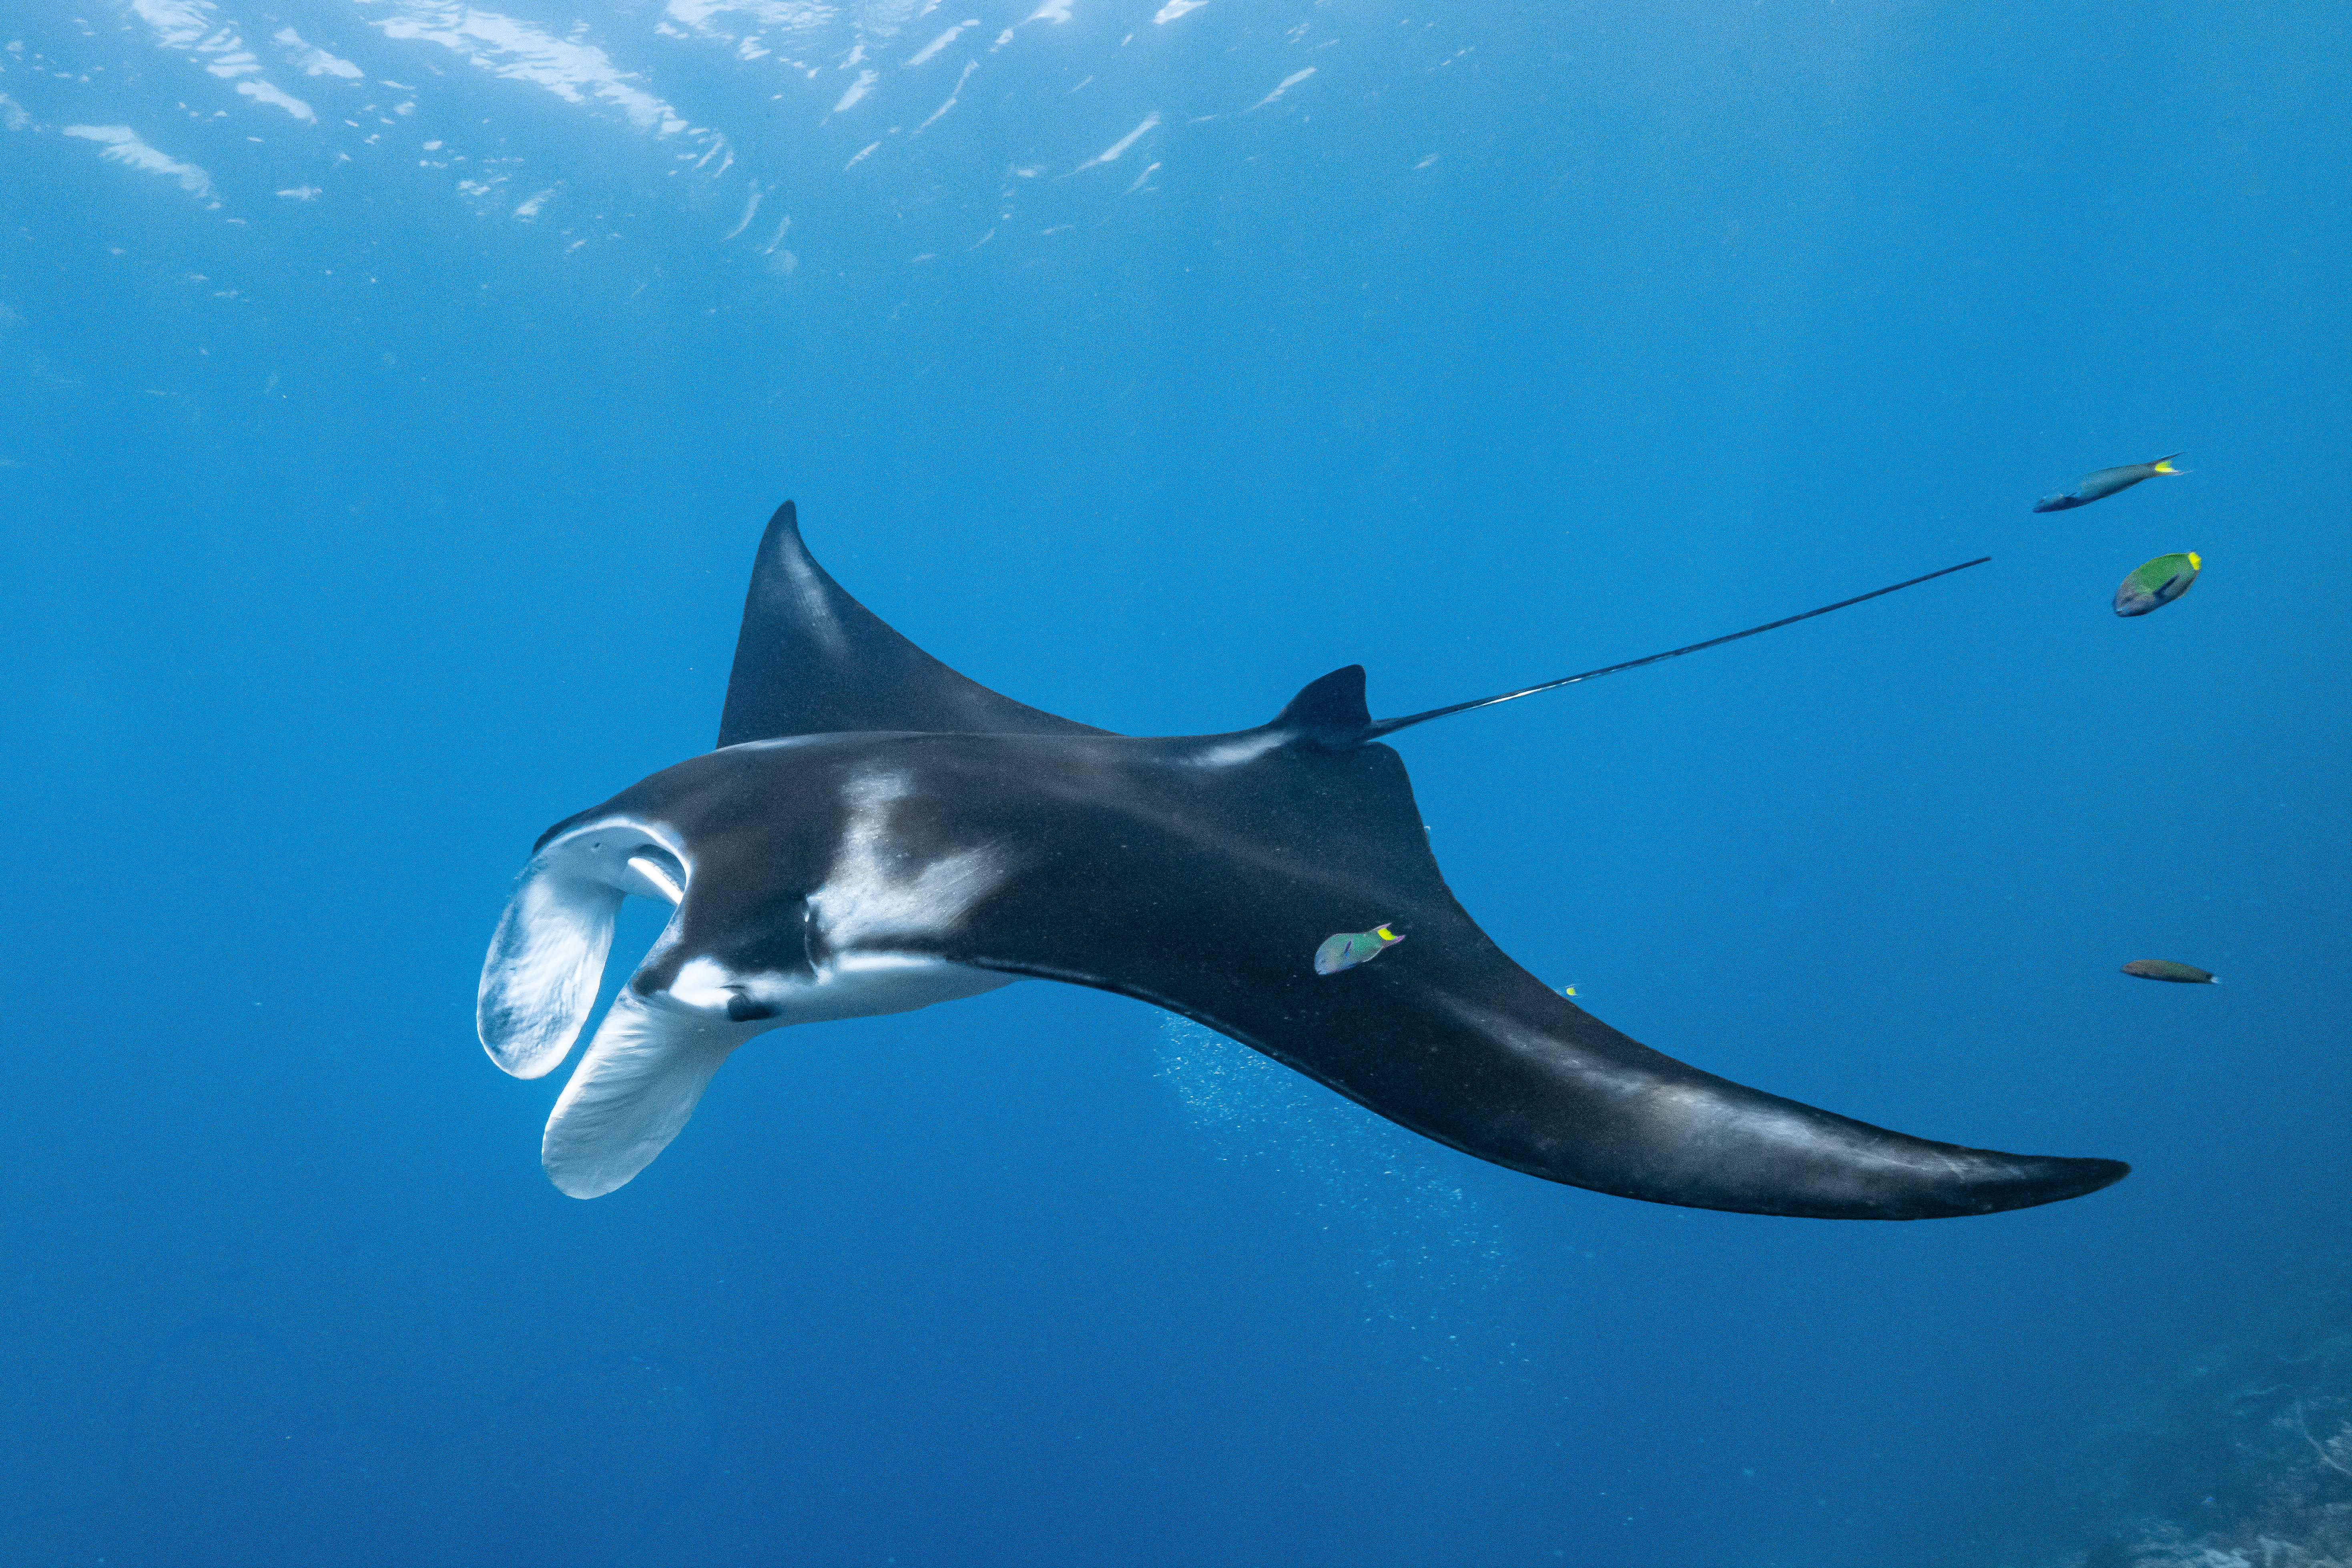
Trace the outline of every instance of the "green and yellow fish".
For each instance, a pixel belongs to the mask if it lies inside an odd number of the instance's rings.
[[[1314,969],[1319,974],[1331,974],[1368,962],[1391,946],[1405,939],[1393,931],[1384,923],[1369,931],[1334,934],[1320,944],[1314,956]]]
[[[2194,551],[2162,555],[2147,562],[2126,576],[2116,593],[2113,607],[2118,616],[2131,617],[2147,614],[2184,595],[2201,570],[2201,559]]]

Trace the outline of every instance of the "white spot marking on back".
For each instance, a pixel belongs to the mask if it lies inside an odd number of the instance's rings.
[[[1267,731],[1245,738],[1229,741],[1204,748],[1185,759],[1196,766],[1217,767],[1235,765],[1253,761],[1285,743],[1287,737],[1280,732]]]
[[[907,858],[890,832],[891,806],[912,792],[912,783],[904,773],[867,769],[852,776],[844,791],[850,816],[826,882],[809,895],[809,906],[828,940],[836,946],[851,945],[863,938],[887,933],[934,934],[951,930],[972,906],[1002,882],[1005,870],[988,848],[967,849],[942,856],[908,875]]]

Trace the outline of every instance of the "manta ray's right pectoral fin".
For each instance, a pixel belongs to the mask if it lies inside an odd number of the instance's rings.
[[[569,1196],[597,1197],[622,1186],[645,1168],[682,1130],[718,1068],[735,1047],[775,1025],[731,1020],[722,1012],[688,1006],[666,993],[642,996],[634,984],[622,988],[550,1116],[543,1138],[542,1164],[551,1182]]]

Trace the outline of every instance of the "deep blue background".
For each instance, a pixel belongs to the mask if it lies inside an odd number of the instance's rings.
[[[407,0],[235,10],[43,6],[0,55],[0,582],[14,900],[0,1141],[0,1554],[26,1564],[1979,1564],[2037,1563],[2098,1522],[2064,1483],[2091,1434],[2256,1314],[2288,1345],[2312,1336],[2347,1237],[2342,524],[2347,148],[2340,6],[1719,1],[1412,10],[1368,0],[1225,0],[1156,25],[1150,0],[1093,0],[986,48],[1033,7],[786,16],[742,59],[749,9],[685,26],[640,5],[505,15],[595,47],[691,124],[667,136],[411,32],[458,14]],[[1375,712],[1403,712],[1692,641],[1986,552],[1994,564],[1797,629],[1401,737],[1448,879],[1504,947],[1636,1038],[1737,1079],[1931,1137],[2136,1162],[2123,1186],[2050,1210],[1913,1227],[1796,1222],[1663,1209],[1546,1185],[1386,1131],[1318,1090],[1291,1094],[1121,1000],[1038,983],[927,1013],[770,1035],[726,1068],[686,1135],[633,1186],[589,1205],[555,1194],[533,1158],[559,1081],[501,1078],[470,1034],[480,952],[536,833],[711,741],[751,543],[787,494],[835,575],[925,648],[1022,700],[1131,733],[1239,728],[1333,665],[1367,663]],[[2049,517],[2026,509],[2085,469],[2185,448],[2193,475]],[[2127,623],[2106,602],[2129,567],[2179,548],[2207,561],[2189,599]],[[230,31],[316,123],[236,93],[197,27]],[[70,126],[125,126],[210,188],[110,162]],[[2114,970],[2151,955],[2213,968],[2222,989],[2138,985]],[[367,72],[306,77],[269,38],[285,26]],[[845,110],[846,53],[863,43],[879,85]],[[911,54],[975,11],[983,24],[919,68]],[[1164,119],[1112,163],[1080,168],[1156,110]]]

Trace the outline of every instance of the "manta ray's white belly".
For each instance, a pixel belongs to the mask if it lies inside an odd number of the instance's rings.
[[[731,1005],[738,1015],[747,1001],[770,1016],[748,1021],[753,1033],[787,1025],[820,1022],[897,1013],[978,994],[1011,983],[1016,977],[917,954],[863,952],[845,955],[808,973],[788,974],[769,971],[736,972],[709,958],[688,959],[665,994],[683,1008],[728,1020]]]
[[[577,1197],[601,1196],[630,1181],[681,1131],[717,1069],[733,1050],[761,1034],[790,1025],[906,1011],[994,989],[1016,978],[914,954],[856,954],[806,975],[732,972],[709,958],[688,959],[669,988],[647,995],[624,985],[551,1115],[542,1141],[542,1164],[558,1189]],[[743,1000],[756,1004],[768,1016],[738,1019]]]

